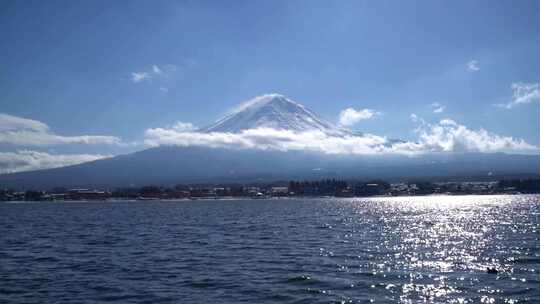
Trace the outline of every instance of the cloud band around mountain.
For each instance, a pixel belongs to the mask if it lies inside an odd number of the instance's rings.
[[[359,136],[350,135],[344,136],[332,136],[318,130],[314,131],[298,132],[266,128],[248,129],[237,133],[217,132],[205,133],[162,128],[148,129],[145,133],[145,143],[150,146],[168,145],[187,146],[205,146],[215,148],[272,150],[282,151],[297,150],[315,151],[330,154],[356,154],[360,155],[379,154],[400,154],[411,155],[435,152],[521,152],[534,151],[539,149],[521,139],[494,134],[483,129],[477,130],[472,130],[449,119],[444,119],[435,124],[429,124],[421,120],[421,125],[415,130],[419,138],[415,141],[396,141],[378,135],[366,134]]]

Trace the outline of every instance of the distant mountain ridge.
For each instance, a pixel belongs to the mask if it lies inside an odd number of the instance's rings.
[[[108,188],[151,185],[172,185],[180,183],[201,183],[266,182],[293,179],[304,179],[311,180],[325,178],[368,179],[380,178],[388,180],[402,180],[429,179],[444,180],[454,178],[464,179],[471,178],[488,180],[504,176],[537,176],[540,172],[540,156],[522,155],[510,155],[501,153],[489,154],[472,153],[451,155],[445,154],[429,155],[413,158],[399,155],[387,156],[332,155],[305,151],[267,151],[248,149],[235,150],[219,148],[162,146],[128,154],[66,167],[0,175],[0,188],[29,189],[45,190],[55,187],[87,187]]]

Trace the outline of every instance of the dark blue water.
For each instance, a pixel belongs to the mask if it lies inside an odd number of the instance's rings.
[[[236,201],[65,203],[0,203],[0,303],[361,303],[417,303],[503,303],[540,302],[540,196],[469,196],[465,197],[435,197],[360,199]],[[498,274],[486,273],[486,267],[496,267]]]

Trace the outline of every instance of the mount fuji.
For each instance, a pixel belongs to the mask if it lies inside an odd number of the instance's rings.
[[[242,104],[237,107],[228,115],[214,123],[199,130],[202,132],[225,132],[236,133],[244,130],[262,128],[269,128],[279,130],[286,130],[300,132],[318,130],[328,135],[335,136],[351,135],[355,134],[353,131],[337,126],[321,118],[316,114],[304,106],[279,94],[268,94],[257,97]]]
[[[372,155],[330,154],[305,150],[279,150],[233,149],[195,145],[162,145],[133,153],[65,167],[0,175],[0,188],[7,187],[17,189],[49,189],[53,187],[96,187],[105,188],[154,184],[169,185],[178,183],[237,182],[256,182],[292,179],[347,178],[356,179],[381,178],[396,180],[425,178],[436,179],[467,178],[482,179],[494,179],[506,176],[540,176],[540,155],[516,155],[500,153],[450,153],[428,154],[416,157],[401,155]],[[268,94],[253,99],[240,105],[223,118],[190,134],[212,135],[241,133],[248,130],[264,128],[298,132],[317,131],[334,138],[359,136],[363,134],[333,124],[323,119],[304,106],[278,94]],[[390,144],[398,141],[388,140]]]

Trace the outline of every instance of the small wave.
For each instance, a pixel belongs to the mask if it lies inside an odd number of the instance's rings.
[[[210,279],[203,279],[205,280],[196,281],[192,281],[188,282],[188,285],[192,287],[199,288],[209,288],[217,286],[216,282]]]
[[[521,258],[517,258],[512,261],[516,264],[540,264],[540,257],[523,257]]]
[[[288,279],[287,280],[288,283],[305,283],[310,282],[308,283],[313,283],[314,281],[310,276],[306,275],[299,275],[301,276],[292,277]]]

